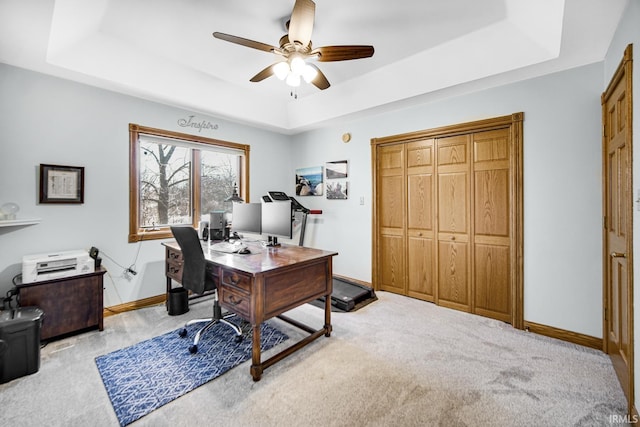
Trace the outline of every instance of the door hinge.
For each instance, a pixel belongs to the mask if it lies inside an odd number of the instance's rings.
[[[607,317],[608,313],[606,306],[604,309],[604,321],[607,322],[608,320],[608,315]]]

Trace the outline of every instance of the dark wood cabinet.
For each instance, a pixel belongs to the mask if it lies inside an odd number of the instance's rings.
[[[44,311],[44,318],[41,330],[41,340],[47,340],[51,338],[96,327],[101,331],[103,330],[103,277],[107,270],[101,267],[94,272],[76,276],[18,285],[19,297],[21,306],[36,306]]]

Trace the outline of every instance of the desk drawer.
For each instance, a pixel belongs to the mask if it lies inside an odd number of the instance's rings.
[[[177,282],[181,282],[182,278],[182,264],[167,263],[166,268],[166,276],[171,278],[177,281]]]
[[[166,270],[165,272],[166,276],[181,283],[182,278],[183,260],[181,252],[173,250],[168,247],[166,255],[166,264],[165,266]]]
[[[224,285],[219,287],[219,297],[221,306],[235,313],[246,320],[251,320],[250,311],[250,295]]]
[[[240,274],[236,272],[222,269],[221,275],[222,273],[221,282],[222,284],[237,288],[249,293],[251,292],[251,277],[246,275]]]

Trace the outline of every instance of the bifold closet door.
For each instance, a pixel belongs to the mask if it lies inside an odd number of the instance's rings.
[[[471,269],[470,248],[471,229],[470,224],[471,188],[471,170],[470,135],[462,135],[437,139],[437,175],[438,207],[437,258],[438,262],[437,281],[438,285],[437,296],[439,305],[466,311],[471,311],[471,294],[470,273]]]
[[[435,301],[435,249],[434,192],[435,180],[433,175],[434,169],[434,139],[411,142],[406,144],[407,219],[407,295],[429,301]]]
[[[405,208],[406,204],[404,186],[404,165],[405,157],[403,144],[378,147],[377,156],[377,163],[378,179],[376,185],[377,198],[376,202],[378,223],[378,246],[376,267],[380,290],[406,295],[405,268]]]
[[[433,302],[442,306],[473,313],[507,322],[518,328],[523,328],[523,258],[522,237],[523,233],[522,164],[523,112],[506,116],[404,134],[372,139],[372,160],[375,198],[374,203],[373,281],[374,288]]]
[[[507,322],[511,321],[512,294],[511,269],[511,229],[510,218],[511,182],[509,128],[473,133],[473,156],[474,186],[473,199],[473,262],[474,266],[473,297],[473,312],[478,314]]]

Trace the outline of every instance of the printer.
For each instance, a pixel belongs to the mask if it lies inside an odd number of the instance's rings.
[[[23,256],[22,265],[22,283],[24,284],[79,275],[93,272],[95,266],[94,261],[90,256],[88,252],[84,250],[73,250],[53,253],[30,255]]]

